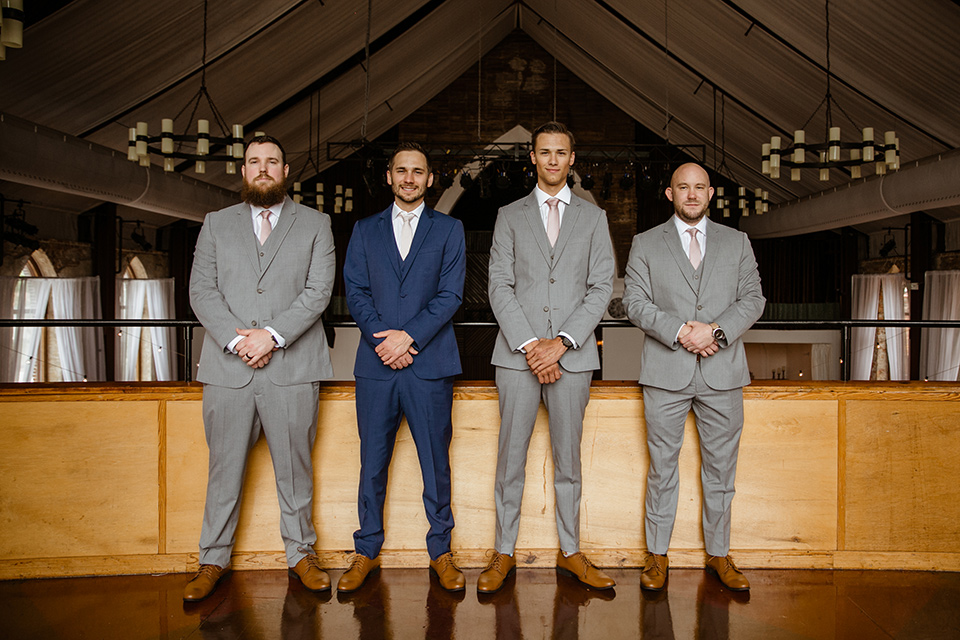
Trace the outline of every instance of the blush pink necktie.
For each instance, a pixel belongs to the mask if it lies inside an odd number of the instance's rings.
[[[262,220],[259,240],[261,245],[265,243],[271,232],[272,228],[269,218],[270,213],[270,209],[266,209],[261,212]]]
[[[559,217],[558,198],[550,198],[546,200],[548,207],[548,214],[546,231],[551,247],[554,247],[559,235],[560,223]]]
[[[411,222],[415,214],[411,213],[399,213],[399,215],[403,221],[400,234],[399,251],[402,261],[406,258],[412,245],[413,233]]]
[[[697,239],[697,235],[698,229],[694,228],[685,231],[691,235],[689,254],[690,261],[694,269],[698,268],[702,260],[702,254],[700,245]]]

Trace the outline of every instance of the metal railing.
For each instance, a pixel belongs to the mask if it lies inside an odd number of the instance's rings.
[[[853,328],[960,328],[960,321],[866,320],[799,320],[795,321],[758,321],[750,328],[756,330],[837,330],[841,332],[840,344],[841,360],[841,380],[848,381],[850,374],[850,348]],[[200,322],[191,320],[120,320],[116,319],[100,320],[83,319],[71,320],[22,320],[0,319],[0,327],[72,327],[95,328],[132,327],[170,327],[184,330],[184,381],[193,382],[192,367],[193,329],[202,326]],[[615,327],[636,327],[627,320],[604,320],[599,323],[600,329]],[[456,322],[456,327],[498,327],[497,323],[492,321]],[[324,326],[335,328],[357,327],[354,321],[325,321]]]

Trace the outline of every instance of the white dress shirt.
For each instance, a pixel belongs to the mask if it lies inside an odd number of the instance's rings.
[[[692,226],[681,220],[678,216],[674,215],[673,218],[675,224],[682,244],[685,255],[689,258],[691,241],[691,234],[686,231],[692,228],[698,228],[697,239],[701,249],[701,256],[706,256],[706,237],[705,233],[707,222],[707,216],[705,215],[699,220],[697,224]]]
[[[400,215],[401,213],[414,215],[410,222],[412,230],[412,237],[415,237],[419,219],[425,208],[425,204],[423,201],[414,211],[406,211],[401,208],[394,202],[392,212],[392,220],[395,240],[398,250],[401,250],[400,243],[400,237],[403,224],[403,220]]]
[[[549,198],[554,197],[558,198],[559,223],[561,227],[565,208],[570,202],[571,198],[571,191],[568,185],[565,184],[556,196],[551,196],[542,191],[539,186],[535,187],[534,191],[538,201],[542,221],[545,229],[547,228],[549,210],[549,206],[546,202]]]
[[[271,225],[271,229],[276,229],[283,203],[279,203],[268,208],[250,205],[252,219],[255,235],[259,240],[263,219],[261,214],[266,208],[270,213],[268,217]]]

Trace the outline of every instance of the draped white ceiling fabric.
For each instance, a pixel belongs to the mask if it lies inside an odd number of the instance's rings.
[[[825,184],[810,170],[801,182],[772,181],[759,174],[760,145],[774,134],[787,138],[807,121],[808,142],[823,139],[826,52],[824,5],[821,1],[705,0],[371,0],[368,140],[382,134],[439,93],[516,28],[525,32],[564,65],[640,123],[674,143],[708,145],[707,164],[714,168],[722,161],[740,184],[768,189],[772,203],[785,202],[846,183],[839,171]],[[0,65],[0,111],[125,153],[128,128],[144,119],[157,134],[160,120],[181,113],[174,128],[179,133],[190,127],[188,103],[201,84],[203,2],[132,2],[128,0],[75,0],[26,29],[23,50],[11,51]],[[308,179],[317,169],[306,165],[309,151],[319,170],[326,168],[326,143],[360,138],[367,83],[364,49],[368,26],[367,3],[353,0],[275,0],[259,3],[219,0],[209,3],[206,86],[227,123],[242,123],[249,133],[261,129],[285,141],[292,174]],[[897,130],[904,164],[960,147],[960,49],[954,42],[960,27],[960,5],[952,0],[834,0],[831,5],[831,67],[835,125],[842,126],[845,141],[858,139],[861,127]],[[237,189],[239,178],[210,165],[206,175],[187,174],[220,187]]]

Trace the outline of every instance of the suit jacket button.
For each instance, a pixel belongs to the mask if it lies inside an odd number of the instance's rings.
[[[257,293],[259,294],[262,294],[263,292],[263,290],[261,289],[257,289]]]
[[[252,326],[257,326],[257,322],[256,321],[252,321]]]
[[[703,309],[702,305],[698,305],[697,308],[698,311]]]
[[[554,278],[550,278],[549,282],[552,284],[555,283],[555,279]]]
[[[549,311],[549,307],[545,306],[543,309],[544,312],[548,312]]]

